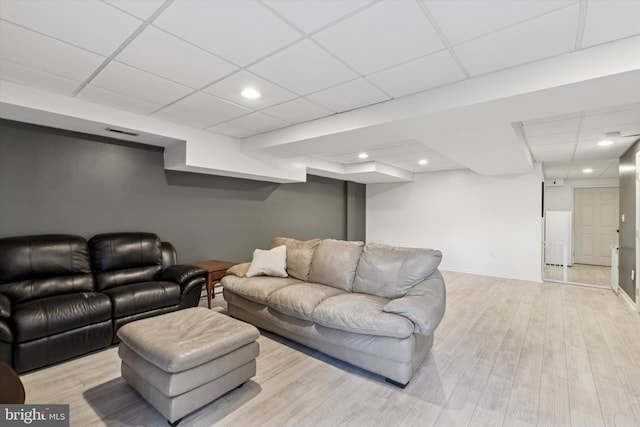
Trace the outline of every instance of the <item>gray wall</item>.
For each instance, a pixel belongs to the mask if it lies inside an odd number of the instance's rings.
[[[151,231],[176,246],[180,260],[185,262],[203,259],[250,260],[254,248],[268,248],[271,237],[276,235],[304,239],[315,238],[364,239],[364,185],[310,176],[307,183],[279,184],[164,170],[162,149],[60,130],[0,120],[0,237],[44,233],[68,233],[89,237],[100,232],[121,231]]]
[[[347,201],[346,208],[346,216],[347,240],[356,240],[365,241],[366,204],[366,186],[352,182],[346,182]]]
[[[620,215],[625,214],[625,222],[620,222],[620,227],[619,244],[620,248],[619,257],[619,285],[635,302],[636,296],[636,287],[638,272],[635,272],[635,280],[631,281],[631,271],[636,269],[636,249],[635,232],[636,210],[637,203],[636,198],[636,184],[635,180],[636,162],[636,154],[640,149],[640,141],[637,142],[621,157],[619,169],[620,173]]]

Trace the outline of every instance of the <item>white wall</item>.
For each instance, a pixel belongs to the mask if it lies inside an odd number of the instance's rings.
[[[492,177],[482,176],[468,170],[448,171],[416,174],[414,182],[395,184],[367,184],[366,216],[366,231],[367,241],[403,246],[436,248],[443,252],[442,270],[466,272],[484,275],[537,281],[541,281],[541,188],[542,176],[539,166],[533,174],[503,177]]]

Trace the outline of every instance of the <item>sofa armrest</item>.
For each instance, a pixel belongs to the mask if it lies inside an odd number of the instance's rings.
[[[11,302],[8,297],[2,294],[0,294],[0,318],[10,318],[11,316]]]
[[[191,265],[177,264],[169,267],[162,271],[158,279],[161,281],[167,281],[176,283],[180,285],[182,294],[188,293],[195,284],[202,286],[203,283],[206,282],[207,272],[205,269]]]
[[[383,309],[386,312],[398,314],[407,318],[413,322],[415,326],[415,333],[427,336],[432,335],[438,325],[444,316],[446,301],[446,290],[443,278],[438,270],[428,278],[421,282],[414,287],[402,297],[390,301]]]

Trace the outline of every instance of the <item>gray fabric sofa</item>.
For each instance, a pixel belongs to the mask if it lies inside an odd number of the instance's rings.
[[[289,277],[245,277],[251,263],[241,264],[230,270],[221,282],[230,315],[382,376],[389,382],[402,387],[406,386],[432,347],[434,331],[444,315],[446,298],[444,280],[437,269],[442,257],[440,251],[429,249],[401,248],[378,244],[328,239],[303,241],[278,237],[272,240],[271,248],[286,245],[286,270]]]

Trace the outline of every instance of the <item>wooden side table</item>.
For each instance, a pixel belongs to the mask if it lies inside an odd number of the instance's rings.
[[[216,281],[217,283],[225,274],[227,270],[238,263],[218,260],[205,260],[207,261],[190,262],[189,264],[203,268],[208,272],[206,285],[208,305],[208,308],[211,309],[211,299],[216,297],[213,292]]]
[[[25,400],[25,391],[22,382],[16,372],[8,365],[3,362],[0,362],[0,383],[3,387],[0,387],[0,404],[24,404]]]

